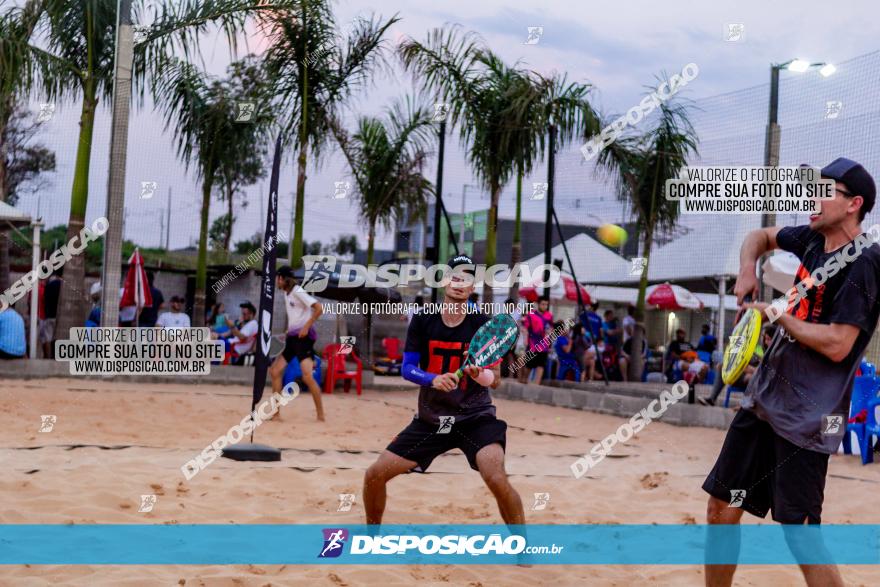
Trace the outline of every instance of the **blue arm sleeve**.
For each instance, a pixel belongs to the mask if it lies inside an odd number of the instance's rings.
[[[401,371],[402,376],[409,381],[421,385],[430,386],[436,375],[431,373],[426,372],[419,367],[420,359],[420,353],[416,352],[405,352]]]

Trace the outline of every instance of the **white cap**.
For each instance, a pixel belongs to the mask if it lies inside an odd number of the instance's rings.
[[[90,295],[94,296],[95,295],[99,294],[102,290],[101,284],[100,282],[97,282],[93,283],[90,289]]]

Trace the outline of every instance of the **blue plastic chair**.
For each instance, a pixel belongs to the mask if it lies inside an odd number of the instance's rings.
[[[283,377],[283,386],[285,386],[292,382],[300,379],[302,375],[299,360],[294,356],[286,368]],[[320,388],[322,381],[321,358],[315,355],[313,359],[314,365],[313,374],[318,385]]]
[[[853,386],[849,416],[850,420],[863,410],[867,410],[870,415],[869,402],[875,398],[877,389],[880,384],[880,380],[875,376],[867,376],[863,375],[855,378]],[[861,452],[863,464],[871,461],[865,459],[871,455],[864,455],[863,447],[866,433],[867,422],[862,423],[847,423],[845,435],[843,439],[843,449],[845,454],[852,454],[852,445],[851,434],[856,433],[856,440]]]
[[[872,385],[870,396],[866,405],[867,413],[867,417],[859,447],[863,464],[873,463],[874,437],[880,438],[880,424],[877,419],[876,414],[877,407],[880,407],[880,397],[877,397],[877,393],[880,388],[880,378],[874,376],[871,377]],[[848,430],[847,437],[849,436],[849,424],[847,430]]]

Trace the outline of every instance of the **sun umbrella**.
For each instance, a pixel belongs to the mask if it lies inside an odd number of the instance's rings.
[[[767,258],[762,265],[764,283],[768,284],[778,291],[783,292],[787,292],[794,284],[797,271],[801,261],[793,253],[782,251],[777,251]]]
[[[152,306],[153,302],[150,287],[148,283],[143,258],[137,247],[130,259],[122,293],[120,303],[121,308],[125,307],[136,306],[139,314],[141,309],[148,306]]]
[[[703,309],[703,303],[688,290],[680,286],[666,283],[649,287],[646,293],[646,303],[656,309],[669,310],[694,309]]]
[[[572,276],[565,272],[560,272],[560,277],[557,282],[550,287],[550,301],[568,301],[578,303],[577,288],[580,288],[581,296],[581,301],[586,305],[593,303],[585,287],[577,283]],[[535,302],[543,292],[544,287],[536,287],[536,285],[543,282],[543,276],[538,275],[532,283],[519,289],[519,296],[530,302]]]

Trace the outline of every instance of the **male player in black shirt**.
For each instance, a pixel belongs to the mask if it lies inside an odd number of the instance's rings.
[[[519,495],[508,480],[504,464],[507,424],[496,417],[489,390],[475,381],[484,369],[470,365],[459,382],[455,374],[464,360],[470,339],[488,319],[485,315],[468,310],[468,297],[475,289],[473,280],[461,275],[462,270],[473,276],[474,262],[464,254],[449,261],[449,267],[469,266],[454,272],[450,283],[445,289],[441,313],[423,312],[414,315],[408,329],[402,371],[404,378],[420,385],[417,413],[411,423],[397,435],[365,474],[363,495],[367,525],[381,524],[386,502],[386,483],[397,475],[411,471],[425,472],[434,458],[456,447],[465,454],[472,469],[479,471],[484,481],[495,497],[503,520],[510,525],[525,524],[522,502]],[[500,382],[500,368],[496,366],[491,387],[496,388]]]

